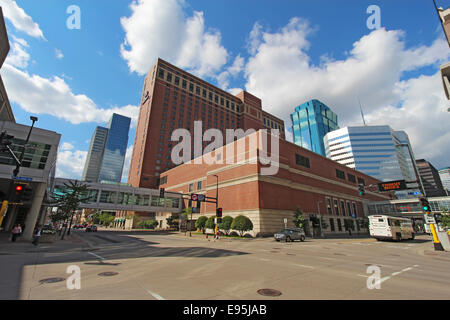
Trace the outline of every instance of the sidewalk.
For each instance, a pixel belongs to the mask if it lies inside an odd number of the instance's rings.
[[[55,239],[57,239],[53,243],[41,242],[36,246],[31,243],[31,241],[24,240],[19,237],[15,242],[11,242],[11,234],[8,232],[0,232],[0,255],[7,255],[22,254],[27,253],[34,252],[38,250],[53,250],[57,251],[62,250],[69,250],[75,248],[80,248],[86,245],[77,235],[66,235],[62,241],[58,235]]]

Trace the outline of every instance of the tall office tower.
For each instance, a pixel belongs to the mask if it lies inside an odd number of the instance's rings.
[[[330,108],[318,100],[314,99],[304,103],[294,109],[296,110],[291,115],[293,138],[295,144],[319,154],[325,157],[326,155],[323,139],[326,134],[339,128],[337,116]]]
[[[121,181],[127,146],[128,144],[128,135],[130,127],[131,118],[114,113],[108,124],[108,134],[105,147],[102,164],[99,176],[99,182],[104,181],[117,182]]]
[[[382,181],[403,180],[410,182],[417,181],[414,155],[407,134],[403,131],[394,131],[388,126],[356,126],[352,127],[346,127],[326,134],[324,141],[327,157],[342,164],[355,169]],[[410,191],[396,192],[397,197],[403,198],[414,197],[411,194],[413,190]]]
[[[426,197],[434,197],[445,196],[446,194],[444,190],[438,170],[429,162],[424,159],[417,159],[416,162],[420,177],[421,177],[422,183],[425,190]]]
[[[114,113],[109,122],[107,128],[101,127],[97,127],[92,138],[82,177],[82,181],[97,182],[105,181],[112,182],[120,182],[122,174],[125,157],[128,141],[128,134],[131,122],[131,118]]]
[[[82,176],[82,181],[94,182],[98,182],[99,175],[102,162],[105,145],[108,133],[108,129],[100,126],[98,126],[95,131],[92,137]]]
[[[439,170],[439,175],[443,186],[446,190],[446,194],[450,193],[450,167],[449,167]]]
[[[194,121],[202,121],[202,133],[211,127],[221,130],[225,138],[225,129],[254,129],[271,128],[280,130],[282,139],[284,136],[284,122],[263,110],[260,99],[246,92],[242,92],[235,96],[214,86],[207,82],[174,66],[163,60],[158,59],[145,78],[138,123],[137,125],[128,182],[137,187],[156,188],[159,184],[159,178],[161,173],[175,166],[171,160],[172,148],[179,142],[171,142],[172,131],[179,128],[184,128],[190,131],[193,137],[194,129]],[[204,142],[203,147],[207,146],[211,142]],[[193,151],[190,158],[194,157]]]

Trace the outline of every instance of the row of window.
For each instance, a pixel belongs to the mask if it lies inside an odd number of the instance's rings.
[[[345,201],[347,200],[337,199],[333,198],[333,203],[332,203],[330,198],[328,197],[326,198],[327,210],[327,214],[330,215],[335,215],[340,216],[338,215],[347,216],[352,216],[356,217],[357,215],[357,207],[355,202]],[[340,202],[340,207],[339,205]]]
[[[346,176],[344,171],[337,169],[336,170],[336,177],[343,180],[346,180]],[[347,180],[351,182],[356,183],[356,180],[354,175],[349,173],[347,173]],[[365,181],[363,178],[359,177],[357,179],[358,184],[362,184],[365,185]]]

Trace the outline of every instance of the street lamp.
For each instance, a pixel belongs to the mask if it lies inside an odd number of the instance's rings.
[[[323,237],[323,231],[320,210],[320,206],[318,205],[324,201],[322,201],[321,200],[317,202],[318,214],[319,218],[320,234],[321,232],[320,236]]]

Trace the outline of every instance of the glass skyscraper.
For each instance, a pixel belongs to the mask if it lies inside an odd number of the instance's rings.
[[[92,138],[82,178],[83,181],[96,182],[106,181],[111,182],[120,182],[122,175],[128,141],[128,136],[131,120],[130,118],[117,114],[113,114],[106,129],[103,127],[97,127]]]
[[[327,157],[337,162],[348,166],[382,181],[405,180],[409,182],[418,180],[415,173],[414,165],[417,168],[408,136],[404,131],[394,131],[388,126],[355,126],[353,127],[346,127],[326,134],[324,141]],[[407,198],[411,195],[406,191],[399,191],[395,194],[400,198]],[[412,193],[414,189],[408,191]]]
[[[314,99],[304,103],[294,109],[296,110],[291,115],[293,137],[294,143],[302,147],[326,157],[326,154],[323,137],[329,132],[339,129],[337,115],[327,106],[318,100]]]
[[[128,136],[131,118],[120,115],[114,113],[108,125],[108,136],[106,141],[102,164],[99,176],[99,182],[103,181],[120,182],[121,180],[123,168],[128,141]]]

